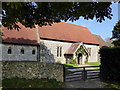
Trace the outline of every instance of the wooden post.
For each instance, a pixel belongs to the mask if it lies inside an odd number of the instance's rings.
[[[65,80],[66,74],[66,69],[64,65],[63,66],[63,82],[67,81]]]
[[[87,70],[85,70],[85,81],[87,78]]]
[[[86,72],[85,67],[83,67],[83,70],[82,77],[84,81],[87,79],[87,70]]]
[[[85,67],[83,67],[83,79],[85,82]]]

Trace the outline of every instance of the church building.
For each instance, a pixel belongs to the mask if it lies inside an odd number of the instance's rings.
[[[21,24],[19,23],[18,23],[21,28],[19,31],[12,29],[14,30],[9,30],[6,28],[2,26],[2,60],[5,61],[37,61],[41,62],[58,63],[63,63],[61,64],[69,63],[73,61],[74,61],[78,64],[83,64],[86,62],[95,62],[99,61],[99,55],[98,53],[100,48],[107,45],[104,41],[99,35],[95,35],[90,32],[87,27],[85,27],[68,23],[64,22],[59,22],[61,23],[55,23],[51,26],[44,26],[40,27],[36,25],[36,28],[27,28]]]

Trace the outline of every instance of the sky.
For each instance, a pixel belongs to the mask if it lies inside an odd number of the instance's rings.
[[[68,21],[66,22],[78,25],[87,27],[91,32],[92,33],[98,35],[100,35],[104,40],[108,37],[112,37],[112,33],[113,29],[116,24],[118,20],[118,17],[120,20],[120,11],[119,14],[119,18],[118,15],[118,3],[112,3],[111,8],[112,8],[112,12],[113,16],[111,20],[106,18],[105,21],[104,21],[101,23],[97,22],[95,19],[91,20],[86,20],[82,18],[84,17],[82,17],[78,20],[74,22]],[[120,10],[120,6],[119,4],[119,8]]]
[[[111,20],[106,18],[105,21],[104,21],[101,23],[97,22],[95,19],[91,20],[84,20],[82,17],[78,20],[74,22],[68,21],[66,22],[78,25],[87,27],[91,32],[92,33],[98,35],[100,35],[104,40],[109,37],[112,37],[112,33],[113,29],[116,24],[118,20],[118,3],[112,3],[111,8],[112,8],[112,12],[113,16]]]

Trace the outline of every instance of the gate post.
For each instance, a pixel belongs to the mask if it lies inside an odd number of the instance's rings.
[[[86,72],[85,67],[83,67],[82,77],[84,81],[87,79],[87,70]]]
[[[64,83],[65,81],[66,70],[64,69],[66,69],[64,65],[63,66],[63,79]]]
[[[83,67],[83,79],[85,82],[85,67]]]
[[[87,78],[87,71],[85,69],[85,81]]]

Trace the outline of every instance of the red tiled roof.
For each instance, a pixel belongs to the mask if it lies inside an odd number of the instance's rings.
[[[37,37],[36,34],[35,29],[33,29],[27,28],[22,25],[19,23],[19,26],[22,28],[18,31],[13,29],[14,30],[9,30],[6,28],[2,26],[2,33],[3,31],[2,42],[4,43],[8,43],[21,44],[25,44],[38,45],[37,41]]]
[[[63,22],[59,22],[61,23],[55,23],[51,26],[47,26],[39,27],[40,31],[40,38],[50,39],[57,40],[69,41],[78,42],[88,43],[95,44],[99,44],[99,43],[93,35],[88,29],[88,28],[85,27],[72,24]]]
[[[55,23],[51,26],[48,26],[38,27],[40,35],[40,38],[49,39],[56,40],[69,41],[76,42],[80,42],[94,44],[99,44],[99,43],[94,36],[88,29],[88,28],[85,27],[72,24],[63,22],[59,22],[61,23]],[[37,36],[36,32],[34,28],[32,29],[24,27],[23,25],[19,23],[19,25],[21,28],[22,29],[18,31],[16,30],[9,30],[6,28],[2,26],[2,30],[3,34],[2,39],[3,41],[1,42],[8,43],[24,44],[30,44],[35,45],[39,44],[37,42]]]
[[[73,54],[76,50],[80,44],[81,43],[73,43],[69,49],[64,53],[67,54]]]
[[[100,37],[102,36],[96,35],[94,34],[95,37],[99,43],[99,44],[100,47],[104,46],[108,46],[106,42]]]

